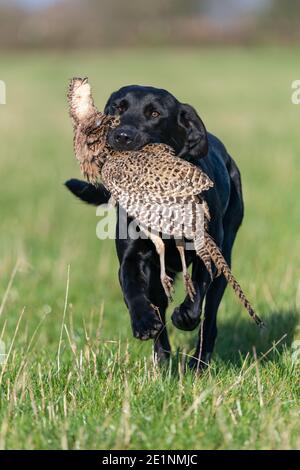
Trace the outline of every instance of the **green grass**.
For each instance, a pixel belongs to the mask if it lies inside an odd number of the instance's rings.
[[[300,394],[299,365],[292,361],[292,343],[300,337],[300,291],[299,126],[300,106],[291,105],[291,81],[298,78],[298,52],[286,49],[205,49],[201,50],[119,51],[114,53],[5,55],[1,57],[1,77],[7,84],[7,104],[0,107],[0,170],[1,174],[0,289],[1,314],[0,329],[9,357],[1,373],[0,448],[76,448],[257,449],[300,448]],[[168,321],[174,353],[171,366],[162,370],[153,363],[150,344],[132,339],[129,320],[117,279],[117,262],[113,241],[99,241],[95,234],[98,219],[94,209],[75,200],[63,187],[64,179],[80,176],[73,154],[71,125],[68,118],[65,98],[67,82],[74,75],[89,75],[99,107],[103,106],[110,92],[124,84],[137,83],[169,88],[181,101],[192,103],[198,110],[210,130],[222,139],[242,170],[246,213],[234,250],[234,272],[269,327],[261,334],[240,306],[230,290],[226,293],[219,312],[219,335],[212,365],[201,378],[183,370],[184,359],[193,351],[197,333],[177,332]],[[182,283],[178,283],[175,304],[183,298]],[[68,283],[68,295],[64,319],[64,306]],[[256,365],[254,350],[260,360]]]

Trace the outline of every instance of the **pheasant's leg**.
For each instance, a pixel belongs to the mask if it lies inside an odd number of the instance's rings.
[[[186,292],[189,296],[192,302],[194,301],[194,297],[196,293],[192,280],[188,272],[186,264],[184,246],[180,243],[176,243],[177,250],[178,250],[180,255],[183,273],[184,283],[185,288]]]
[[[173,279],[166,274],[165,261],[165,246],[163,241],[159,236],[152,233],[147,230],[143,229],[145,233],[151,240],[154,243],[155,247],[160,259],[160,278],[165,292],[167,296],[170,300],[172,300],[173,286]]]

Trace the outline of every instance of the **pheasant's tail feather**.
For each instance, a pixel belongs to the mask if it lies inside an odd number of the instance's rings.
[[[204,245],[203,247],[202,247],[196,251],[197,254],[200,258],[204,264],[210,276],[211,280],[213,280],[213,276],[211,262],[211,257],[209,254],[209,253],[205,247]]]
[[[225,277],[227,281],[232,287],[240,301],[245,308],[258,326],[263,327],[265,326],[263,322],[255,312],[246,296],[245,295],[240,285],[233,275],[220,250],[216,244],[210,236],[206,233],[205,242],[205,246],[211,258],[219,272],[222,272]]]

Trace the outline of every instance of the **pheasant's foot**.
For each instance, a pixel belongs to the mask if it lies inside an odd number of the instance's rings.
[[[173,279],[166,275],[164,275],[161,279],[162,284],[165,292],[169,300],[172,301],[172,294],[174,293],[173,280]]]
[[[184,276],[184,284],[186,292],[189,296],[192,302],[194,301],[194,298],[196,294],[196,290],[195,289],[191,278],[188,272]]]

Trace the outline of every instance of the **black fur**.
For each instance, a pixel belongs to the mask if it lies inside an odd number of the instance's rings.
[[[231,250],[239,227],[243,217],[243,202],[239,170],[221,142],[214,136],[206,131],[204,124],[192,107],[181,103],[165,90],[134,85],[123,88],[112,94],[105,107],[105,112],[109,114],[119,114],[121,118],[120,126],[110,132],[108,137],[110,145],[117,150],[139,149],[149,142],[159,142],[171,145],[181,157],[187,159],[202,168],[214,182],[214,187],[205,194],[211,213],[210,233],[221,248],[228,263],[231,264]],[[116,239],[116,248],[120,264],[119,277],[125,301],[130,313],[133,332],[134,336],[143,340],[153,338],[155,351],[159,359],[167,358],[171,351],[165,324],[165,311],[167,307],[167,299],[160,282],[159,261],[152,242],[148,240],[119,239],[117,234]],[[193,368],[202,369],[209,361],[212,354],[217,333],[216,316],[226,285],[224,277],[220,276],[211,281],[203,264],[193,251],[186,251],[186,262],[192,265],[192,277],[196,292],[194,303],[187,296],[180,306],[175,309],[172,315],[172,321],[175,326],[183,330],[192,330],[199,326],[203,301],[205,301],[203,326],[200,330],[195,353],[189,364]],[[103,186],[96,188],[90,184],[73,179],[66,182],[68,189],[79,198],[89,203],[98,205],[108,201],[109,195]],[[174,278],[181,269],[180,259],[173,240],[166,240],[166,259],[167,273]],[[117,223],[117,230],[122,221],[126,224],[126,214],[121,211]],[[153,310],[151,303],[159,307],[160,316]]]

